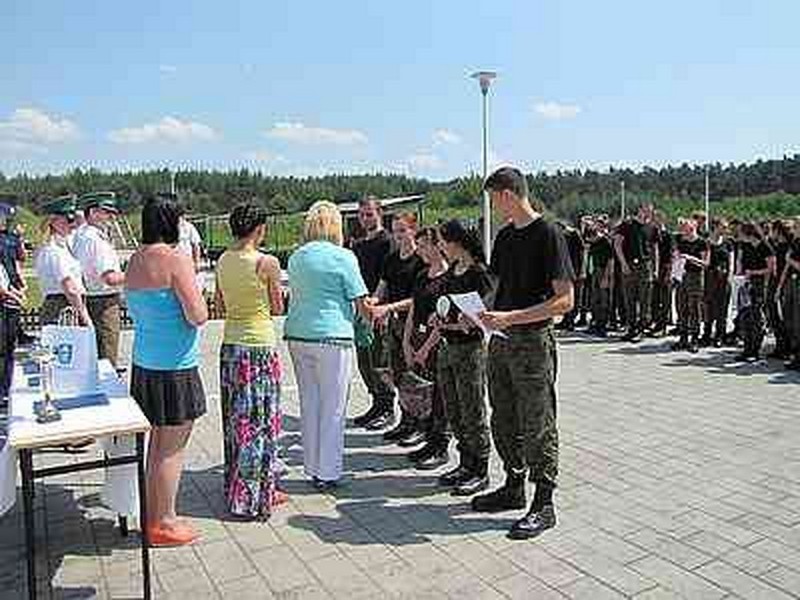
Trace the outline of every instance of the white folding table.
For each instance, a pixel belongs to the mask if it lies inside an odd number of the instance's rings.
[[[135,401],[130,397],[124,383],[117,376],[110,362],[102,359],[99,364],[99,395],[70,398],[55,396],[55,402],[61,413],[61,420],[44,424],[36,422],[35,404],[43,399],[41,389],[33,383],[32,376],[24,373],[21,367],[16,368],[11,398],[8,425],[8,445],[18,453],[22,482],[29,598],[36,599],[34,523],[34,479],[76,472],[133,464],[138,464],[138,481],[144,599],[151,599],[151,585],[149,555],[149,542],[144,525],[146,520],[145,435],[151,426]],[[33,454],[36,449],[51,446],[60,446],[88,438],[134,435],[136,439],[136,454],[107,457],[103,459],[38,469],[33,467]]]

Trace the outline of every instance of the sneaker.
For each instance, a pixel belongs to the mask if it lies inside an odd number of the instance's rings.
[[[395,442],[407,436],[416,430],[412,421],[406,418],[401,418],[400,422],[394,427],[383,434],[384,441],[389,442]]]
[[[471,496],[488,488],[489,484],[489,478],[487,474],[483,473],[472,473],[469,477],[459,482],[451,492],[451,495],[456,497]]]
[[[416,468],[422,470],[431,470],[443,465],[449,461],[449,454],[446,445],[437,445],[424,456],[415,461]]]
[[[407,435],[397,440],[397,445],[404,448],[410,448],[416,446],[418,446],[426,441],[426,436],[424,432],[412,429]]]
[[[389,410],[390,411],[384,411],[380,413],[373,419],[366,424],[364,428],[370,431],[376,431],[386,429],[393,425],[395,420],[393,411]]]
[[[634,343],[641,341],[641,337],[640,333],[636,330],[631,330],[624,335],[621,339],[624,341]]]
[[[512,482],[507,479],[506,483],[501,487],[491,492],[473,498],[471,504],[472,510],[478,512],[500,512],[508,510],[518,510],[526,507],[526,503],[524,479]]]
[[[438,480],[440,485],[447,487],[455,486],[471,474],[469,470],[464,464],[460,464],[456,467],[446,472],[440,476]]]
[[[381,411],[377,405],[373,404],[368,410],[360,415],[355,417],[353,421],[354,426],[359,427],[364,427],[368,423],[373,420],[379,415]]]
[[[532,507],[526,515],[514,523],[508,533],[508,538],[514,540],[525,540],[533,538],[556,526],[556,515],[554,507],[551,503],[538,509]]]

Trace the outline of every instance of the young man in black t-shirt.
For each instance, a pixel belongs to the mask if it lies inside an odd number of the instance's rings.
[[[506,472],[506,484],[491,493],[475,497],[472,502],[473,510],[490,512],[525,507],[525,472],[530,471],[529,478],[535,483],[535,494],[529,511],[510,528],[509,537],[513,539],[528,539],[556,525],[553,496],[558,473],[558,432],[556,422],[556,391],[557,351],[552,319],[571,311],[574,302],[573,271],[565,239],[560,231],[531,206],[528,196],[528,187],[524,175],[516,168],[504,167],[494,172],[484,183],[493,205],[507,225],[498,232],[493,248],[491,271],[497,278],[497,289],[493,309],[483,314],[480,319],[491,329],[502,331],[506,336],[492,336],[489,347],[488,369],[492,435]]]
[[[592,304],[592,322],[589,332],[602,337],[606,337],[608,325],[614,274],[613,245],[603,224],[598,223],[590,234],[589,261],[591,266]]]
[[[370,347],[357,347],[357,360],[359,371],[372,399],[372,404],[368,411],[354,418],[354,425],[372,430],[384,429],[392,423],[394,418],[394,401],[395,391],[380,374],[378,369],[386,366],[385,341],[379,331],[375,334]],[[367,197],[360,202],[358,217],[366,236],[353,243],[352,249],[358,260],[362,276],[371,295],[375,293],[379,283],[385,260],[393,248],[391,238],[383,226],[381,205],[378,200],[372,197]]]

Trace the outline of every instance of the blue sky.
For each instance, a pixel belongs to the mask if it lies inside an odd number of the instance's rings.
[[[751,161],[800,151],[800,79],[796,74],[800,59],[800,3],[795,0],[673,0],[666,2],[622,0],[360,1],[317,2],[274,0],[185,1],[3,0],[0,10],[0,173],[59,172],[76,166],[109,169],[163,167],[257,168],[273,174],[313,175],[331,172],[397,171],[441,180],[480,169],[480,94],[468,74],[482,67],[500,72],[490,96],[491,163],[515,163],[532,170],[658,165],[665,163]]]

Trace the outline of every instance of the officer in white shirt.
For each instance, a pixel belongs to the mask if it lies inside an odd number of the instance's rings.
[[[125,280],[119,257],[102,225],[113,221],[118,213],[116,198],[112,192],[84,194],[80,199],[80,205],[83,209],[86,223],[76,231],[72,245],[72,249],[81,266],[87,293],[87,307],[96,331],[99,359],[109,359],[116,366],[121,326],[120,293]]]
[[[81,325],[90,325],[90,319],[84,298],[85,290],[83,283],[81,265],[68,248],[67,240],[74,227],[74,219],[76,211],[76,196],[63,196],[50,201],[44,208],[48,216],[45,225],[48,238],[35,255],[34,266],[43,297],[43,302],[40,311],[41,324],[57,324],[62,311],[69,306],[73,308]]]

